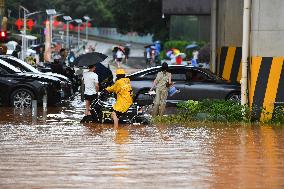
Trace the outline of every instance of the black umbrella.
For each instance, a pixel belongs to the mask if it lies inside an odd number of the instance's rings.
[[[102,63],[96,63],[95,66],[96,66],[95,73],[97,73],[99,82],[100,84],[104,82],[112,81],[113,77],[112,71],[108,68],[103,65]]]
[[[92,65],[96,65],[94,64],[99,63],[105,60],[108,56],[104,54],[96,52],[93,52],[89,53],[83,54],[78,57],[74,60],[74,65],[75,65],[79,67],[87,66]]]

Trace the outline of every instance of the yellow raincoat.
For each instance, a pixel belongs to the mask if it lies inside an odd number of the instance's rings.
[[[111,86],[106,88],[107,91],[116,93],[117,95],[116,103],[114,104],[113,109],[122,113],[126,112],[132,104],[133,102],[133,95],[132,88],[130,83],[130,79],[126,78],[122,78],[118,80]]]

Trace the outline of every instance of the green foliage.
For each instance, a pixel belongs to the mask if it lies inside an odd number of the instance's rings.
[[[169,35],[169,17],[162,19],[162,0],[126,0],[128,1],[122,0],[109,0],[108,6],[113,14],[116,25],[121,33],[125,33],[130,31],[134,31],[141,35],[154,34],[154,40],[158,39],[159,40],[167,40]]]
[[[32,4],[30,0],[9,0],[9,3],[7,3],[7,9],[10,9],[12,11],[11,14],[12,17],[18,18],[18,14],[19,6],[21,5],[28,9],[31,12],[37,11],[41,11],[45,12],[46,9],[56,9],[56,11],[60,13],[64,13],[64,15],[68,15],[74,18],[81,18],[86,15],[87,15],[93,19],[91,22],[93,26],[102,27],[109,27],[114,26],[114,22],[113,15],[111,11],[108,6],[110,1],[112,2],[115,0],[79,0],[81,1],[75,0],[71,0],[67,1],[63,0],[32,0]],[[46,17],[47,15],[41,14],[42,17]],[[58,17],[59,20],[62,20],[62,17]]]
[[[231,122],[250,121],[250,114],[249,107],[240,105],[239,103],[233,101],[219,100],[208,100],[198,101],[188,100],[190,101],[185,101],[177,104],[177,107],[180,112],[176,115],[169,116],[161,118],[159,117],[154,119],[154,122],[173,123],[183,123],[189,121],[197,121],[199,120],[217,122]]]
[[[282,106],[276,106],[274,109],[273,113],[270,113],[272,112],[266,110],[266,108],[261,108],[261,114],[263,115],[263,119],[262,122],[270,124],[272,123],[273,124],[283,124],[284,122],[284,107]]]
[[[189,44],[191,43],[187,41],[168,41],[164,43],[164,48],[166,51],[172,48],[174,48],[178,49],[182,52],[185,52],[185,47]]]
[[[229,101],[223,100],[208,100],[198,101],[188,100],[190,101],[185,101],[177,104],[178,114],[174,115],[166,116],[159,116],[154,118],[154,123],[166,123],[170,124],[185,123],[188,121],[199,121],[226,122],[251,122],[256,110],[258,109],[254,108],[252,112],[248,106],[243,106],[237,102],[228,100]],[[284,124],[284,106],[277,106],[274,110],[273,114],[267,111],[263,108],[261,108],[261,113],[270,118],[265,120],[264,119],[264,123],[275,124]]]
[[[31,4],[31,0],[10,0],[6,3],[8,9],[12,10],[11,16],[17,18],[18,16],[19,4],[25,7],[31,12],[40,10],[44,12],[47,9],[56,9],[56,11],[72,17],[73,18],[81,18],[86,15],[90,16],[92,19],[92,26],[101,27],[117,27],[121,33],[136,32],[141,35],[154,34],[154,40],[162,40],[160,41],[168,40],[169,36],[169,15],[162,19],[162,0],[79,0],[33,0]],[[57,18],[63,20],[60,16]]]
[[[279,124],[284,123],[284,108],[283,106],[279,106],[275,108],[273,116],[272,122],[275,123]]]

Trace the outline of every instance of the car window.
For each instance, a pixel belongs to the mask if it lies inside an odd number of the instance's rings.
[[[0,64],[0,68],[4,70],[8,73],[16,73],[14,72],[19,73],[20,73],[22,72],[18,69],[6,63],[7,65]]]
[[[158,72],[152,72],[148,73],[141,75],[141,78],[148,80],[155,80],[157,73]]]
[[[181,69],[179,68],[177,69],[170,69],[169,71],[172,75],[172,81],[186,81],[186,74],[185,69]]]
[[[3,75],[9,73],[7,71],[0,67],[0,74],[2,74]]]
[[[23,72],[29,72],[30,70],[26,68],[22,65],[14,60],[7,58],[0,58],[2,59],[6,62],[10,64]]]
[[[208,80],[208,76],[204,73],[198,70],[188,70],[186,73],[187,80],[193,82],[200,82]]]

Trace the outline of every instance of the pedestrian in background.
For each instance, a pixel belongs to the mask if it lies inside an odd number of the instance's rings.
[[[59,57],[60,55],[59,59],[59,63],[63,66],[66,66],[66,62],[65,62],[68,55],[68,53],[66,49],[65,48],[61,48],[59,52]]]
[[[116,63],[118,68],[122,67],[121,66],[121,64],[123,57],[123,52],[119,47],[116,53]]]
[[[97,99],[97,93],[99,90],[99,85],[98,76],[95,72],[96,67],[94,66],[96,65],[91,65],[89,66],[88,67],[88,71],[83,73],[83,80],[85,88],[84,92],[84,96],[86,108],[85,113],[86,116],[91,115],[90,108],[91,101],[93,101],[96,97]]]
[[[125,61],[126,65],[128,62],[130,51],[129,45],[126,45],[124,48]]]
[[[152,88],[149,90],[152,91],[155,87],[156,89],[156,96],[154,100],[154,106],[152,115],[155,116],[159,115],[162,116],[165,110],[166,105],[166,101],[168,94],[168,88],[172,83],[171,76],[172,78],[171,73],[168,72],[168,65],[166,62],[162,63],[161,71],[159,72],[158,73],[155,80],[154,80]]]

